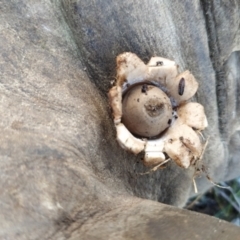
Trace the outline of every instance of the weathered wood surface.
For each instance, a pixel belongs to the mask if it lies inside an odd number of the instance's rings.
[[[123,151],[115,141],[115,135],[106,98],[106,94],[115,73],[115,56],[124,51],[133,51],[146,61],[153,55],[158,55],[172,59],[179,63],[181,70],[190,69],[201,85],[196,100],[204,105],[210,125],[205,134],[211,138],[204,160],[214,181],[231,179],[240,175],[239,109],[239,51],[240,46],[239,33],[239,1],[182,1],[128,1],[92,0],[66,1],[3,0],[0,4],[0,72],[1,116],[0,127],[1,131],[0,142],[0,238],[5,239],[160,239],[177,239],[227,239],[236,237],[239,233],[238,228],[215,219],[162,204],[183,206],[191,194],[193,169],[183,170],[172,163],[165,169],[150,175],[141,176],[137,173],[147,171],[140,162],[141,156],[136,157]],[[202,177],[198,182],[199,190],[204,191],[211,185]],[[142,199],[158,200],[160,203]]]

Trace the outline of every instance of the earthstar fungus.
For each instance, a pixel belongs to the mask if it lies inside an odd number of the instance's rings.
[[[133,53],[126,52],[117,56],[117,77],[116,84],[110,90],[108,95],[113,114],[114,122],[117,133],[117,140],[122,148],[136,154],[145,151],[144,164],[147,166],[153,166],[163,163],[168,157],[175,161],[180,167],[187,168],[191,165],[194,165],[201,157],[204,145],[200,137],[200,132],[208,125],[203,106],[198,103],[189,101],[190,98],[194,96],[198,88],[198,83],[192,74],[188,71],[178,74],[178,67],[174,61],[160,57],[152,57],[147,65]]]

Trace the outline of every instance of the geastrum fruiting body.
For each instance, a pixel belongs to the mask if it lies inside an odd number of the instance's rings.
[[[189,101],[190,98],[194,96],[198,88],[198,84],[193,75],[188,71],[178,74],[178,67],[174,61],[159,57],[152,57],[147,65],[133,53],[127,52],[117,56],[117,77],[116,84],[110,90],[108,96],[113,113],[114,121],[117,133],[117,140],[121,147],[135,154],[145,151],[144,164],[147,166],[157,165],[165,161],[167,156],[175,161],[180,167],[187,168],[191,165],[194,165],[201,157],[203,150],[203,144],[200,137],[200,132],[208,125],[203,106],[198,103]]]

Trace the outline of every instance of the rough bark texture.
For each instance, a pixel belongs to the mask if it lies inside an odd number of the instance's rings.
[[[204,105],[210,126],[204,135],[210,136],[210,142],[204,160],[212,178],[216,181],[231,179],[240,175],[239,147],[240,143],[239,128],[240,111],[239,102],[240,73],[238,68],[240,61],[239,1],[173,1],[141,1],[125,0],[121,1],[99,0],[54,0],[2,0],[0,4],[0,96],[1,128],[0,145],[0,238],[5,239],[160,239],[230,239],[239,235],[239,230],[233,226],[215,219],[163,204],[183,206],[191,193],[193,169],[185,170],[178,167],[172,161],[167,168],[149,175],[141,176],[137,173],[148,171],[140,162],[141,156],[136,157],[123,151],[116,143],[114,130],[106,97],[110,81],[114,79],[115,71],[115,59],[118,54],[125,51],[134,52],[146,61],[154,54],[175,60],[180,66],[180,70],[190,69],[201,85],[197,95],[197,101]],[[199,190],[204,191],[209,187],[209,183],[202,177],[198,182]],[[160,203],[142,199],[158,200]]]

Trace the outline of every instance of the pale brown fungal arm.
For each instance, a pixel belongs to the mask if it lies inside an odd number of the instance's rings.
[[[115,86],[111,88],[108,94],[109,100],[113,113],[114,119],[114,123],[116,124],[121,122],[122,112],[122,94],[121,87],[117,86]]]
[[[117,140],[121,147],[135,154],[137,154],[144,150],[146,143],[145,141],[135,138],[127,129],[122,123],[116,125],[117,135]]]
[[[205,129],[208,125],[207,119],[205,114],[204,112],[204,108],[201,104],[194,102],[189,102],[179,107],[178,112],[177,110],[178,115],[182,120],[184,122],[189,126],[197,130],[201,130]]]
[[[195,95],[196,92],[198,88],[198,84],[195,78],[189,71],[186,71],[182,73],[175,77],[175,79],[170,79],[166,84],[166,86],[168,90],[170,95],[174,98],[177,104],[178,105],[188,100]],[[183,81],[184,83],[184,88],[183,85]]]
[[[140,82],[147,78],[148,74],[148,68],[144,63],[138,56],[134,54],[129,52],[125,52],[125,53],[118,55],[117,60],[116,58],[117,70],[117,86],[123,87],[123,89],[125,89],[127,84],[128,86],[132,85],[138,82]]]
[[[175,122],[168,130],[165,134],[164,136],[165,138],[163,151],[167,153],[169,157],[175,161],[179,166],[184,168],[188,168],[191,164],[193,162],[200,157],[202,150],[202,144],[200,139],[197,133],[190,127],[184,123],[182,122],[180,118],[179,118]]]

